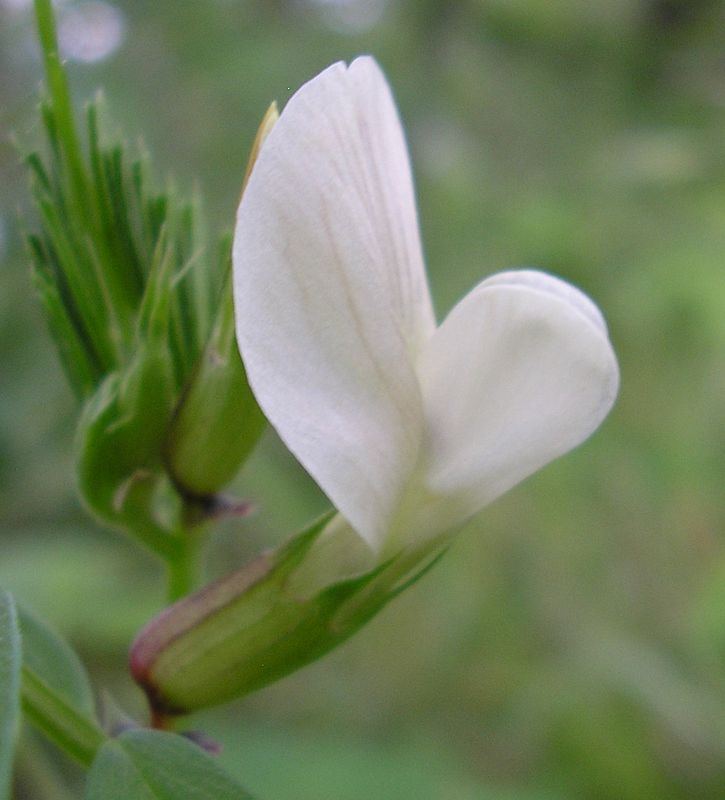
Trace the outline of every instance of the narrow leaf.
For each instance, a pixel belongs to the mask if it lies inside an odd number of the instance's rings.
[[[9,797],[16,732],[19,714],[20,671],[21,667],[21,649],[16,610],[11,595],[5,592],[0,592],[0,800],[5,800]]]
[[[42,245],[37,237],[28,237],[28,243],[32,257],[32,277],[46,312],[49,328],[57,346],[61,361],[72,387],[80,398],[90,394],[102,374],[102,369],[88,337],[79,326],[77,315],[72,315],[72,307],[63,296],[60,287],[48,270],[42,250]]]
[[[88,775],[85,800],[188,800],[251,800],[251,796],[238,785],[218,764],[215,760],[190,741],[178,735],[148,730],[126,731],[119,737],[106,743],[99,752]]]

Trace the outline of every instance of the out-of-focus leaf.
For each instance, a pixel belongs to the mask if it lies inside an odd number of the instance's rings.
[[[87,673],[76,653],[67,643],[41,621],[21,607],[18,611],[23,647],[23,662],[52,689],[63,697],[77,709],[91,717],[94,712],[94,701],[92,689]]]
[[[183,800],[251,800],[250,795],[209,756],[196,745],[178,735],[146,730],[136,730],[124,733],[116,739],[108,741],[99,752],[89,773],[85,800]]]
[[[226,743],[219,759],[233,775],[242,776],[255,795],[269,800],[373,800],[523,800],[571,800],[571,795],[561,788],[537,786],[524,779],[507,781],[477,774],[475,761],[456,752],[455,743],[421,728],[404,728],[381,739],[372,740],[359,730],[341,727],[326,732],[305,728],[303,736],[300,729],[265,723],[257,719],[245,722],[232,715],[212,722],[211,733]],[[364,780],[351,780],[351,776],[364,776]]]
[[[20,671],[21,667],[21,647],[16,612],[12,596],[6,592],[0,592],[0,800],[5,800],[9,795],[15,741],[19,712]]]

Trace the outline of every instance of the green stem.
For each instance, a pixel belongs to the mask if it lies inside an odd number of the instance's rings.
[[[172,536],[161,528],[140,518],[133,523],[129,522],[124,524],[124,528],[130,535],[138,540],[156,555],[166,562],[171,563],[184,557],[184,543],[180,537]]]
[[[92,721],[81,714],[51,688],[30,669],[24,665],[22,672],[22,688],[21,693],[23,710],[28,717],[46,736],[84,767],[90,767],[97,751],[107,739],[103,731]]]
[[[60,139],[63,144],[70,174],[77,196],[82,198],[86,196],[87,178],[84,168],[80,144],[74,121],[71,98],[66,76],[61,64],[58,51],[55,21],[51,0],[35,0],[35,11],[49,91],[51,97]]]
[[[201,532],[186,529],[182,531],[177,541],[180,546],[174,557],[167,559],[167,599],[172,603],[190,593],[194,589],[197,573],[199,544],[202,536]]]
[[[167,598],[170,604],[190,593],[193,586],[193,570],[191,566],[191,560],[186,557],[167,562]]]

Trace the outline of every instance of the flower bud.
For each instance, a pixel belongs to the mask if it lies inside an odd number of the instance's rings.
[[[164,447],[166,466],[178,489],[186,496],[202,498],[214,495],[233,478],[257,442],[265,426],[265,420],[248,385],[244,368],[236,346],[231,293],[227,289],[213,334],[181,398],[168,431]]]
[[[178,489],[187,496],[205,498],[215,494],[232,479],[252,450],[264,428],[265,420],[247,383],[246,373],[236,346],[231,284],[227,281],[216,321],[210,338],[180,400],[167,436],[164,450],[167,467]],[[264,115],[252,146],[242,187],[243,192],[263,142],[279,117],[277,106],[273,102]]]
[[[347,541],[355,534],[339,516],[331,519],[329,514],[275,551],[263,554],[238,571],[177,602],[152,620],[141,632],[131,648],[130,670],[149,698],[155,717],[183,714],[239,697],[262,687],[315,660],[351,636],[395,596],[426,571],[441,548],[404,552],[353,577],[343,577],[352,564],[341,564],[336,567],[308,569],[308,562],[335,551],[338,540]],[[318,575],[319,585],[313,588],[312,575]],[[376,561],[369,551],[369,563]],[[304,581],[296,579],[305,572]]]
[[[174,387],[170,367],[171,360],[165,348],[150,341],[140,347],[126,369],[109,375],[86,404],[78,426],[78,477],[81,494],[91,510],[103,520],[113,525],[128,528],[142,524],[151,526],[153,495],[157,480],[163,473],[160,456],[162,436],[167,428],[173,405]]]

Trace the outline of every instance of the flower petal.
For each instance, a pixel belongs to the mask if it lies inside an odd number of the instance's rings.
[[[379,546],[418,452],[423,412],[410,348],[432,331],[432,312],[421,261],[409,168],[400,126],[386,82],[372,58],[359,59],[349,68],[337,63],[301,88],[291,99],[261,149],[239,209],[233,252],[237,335],[251,385],[264,412],[286,444],[351,524],[374,548]]]
[[[388,83],[374,59],[370,57],[359,57],[352,62],[347,72],[347,100],[351,105],[345,128],[338,131],[343,148],[349,149],[348,169],[352,172],[345,180],[356,184],[356,189],[380,251],[373,265],[379,272],[407,340],[415,351],[419,350],[435,331],[436,325],[422,253],[411,169],[403,131]]]
[[[504,271],[490,276],[483,282],[487,287],[504,285],[526,287],[548,293],[559,297],[567,302],[581,313],[607,336],[607,327],[601,312],[594,302],[576,287],[552,275],[538,270],[526,269]]]
[[[618,389],[618,368],[600,312],[586,296],[565,282],[543,273],[527,271],[500,274],[482,282],[453,309],[421,356],[418,367],[429,431],[426,447],[426,480],[429,493],[442,498],[436,503],[438,528],[457,525],[542,466],[581,443],[597,428],[612,406]]]

